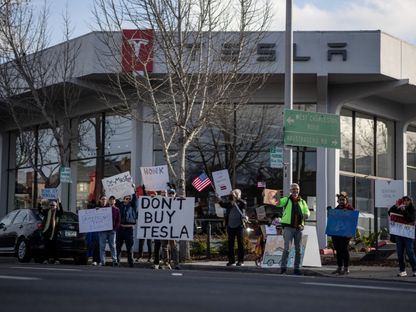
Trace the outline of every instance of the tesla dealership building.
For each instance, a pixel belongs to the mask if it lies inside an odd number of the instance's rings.
[[[293,109],[337,114],[341,117],[341,149],[293,147],[293,181],[300,183],[302,196],[307,199],[316,225],[320,248],[325,246],[326,207],[335,205],[337,192],[344,191],[350,193],[352,205],[360,211],[359,228],[364,232],[374,231],[374,215],[378,220],[378,230],[387,226],[386,210],[374,207],[374,180],[405,180],[405,194],[416,195],[416,127],[412,123],[416,118],[416,47],[380,31],[310,31],[294,33]],[[75,211],[86,207],[99,196],[101,179],[129,170],[136,183],[140,183],[140,167],[165,164],[154,127],[130,116],[147,116],[152,113],[149,107],[139,105],[136,112],[121,112],[110,108],[98,94],[109,93],[105,83],[115,66],[103,66],[103,61],[97,56],[104,55],[107,48],[101,39],[104,33],[94,32],[75,39],[81,45],[72,84],[80,91],[79,101],[71,119],[71,128],[81,129],[79,141],[71,144],[70,166],[72,183],[62,184],[61,191],[64,208]],[[255,121],[248,117],[261,111],[272,117],[267,121],[266,142],[261,149],[243,151],[251,156],[250,161],[237,169],[236,186],[241,188],[251,209],[261,204],[261,190],[256,182],[264,182],[267,188],[283,189],[282,169],[270,167],[270,147],[282,146],[284,95],[284,32],[269,32],[263,37],[252,62],[264,63],[269,79],[241,111],[239,122],[248,127]],[[2,197],[0,217],[15,208],[36,206],[44,180],[22,156],[25,152],[22,147],[16,127],[7,117],[7,110],[3,109],[0,127],[0,193]],[[50,130],[40,121],[27,123],[27,132],[41,144],[34,152],[38,153],[36,165],[50,176],[59,176],[58,154],[53,148],[54,140]],[[187,186],[199,172],[194,157],[188,157]],[[153,74],[163,74],[163,64],[154,63]],[[208,196],[187,187],[187,195],[198,197]],[[61,49],[59,45],[49,49]],[[112,105],[118,106],[115,98]]]

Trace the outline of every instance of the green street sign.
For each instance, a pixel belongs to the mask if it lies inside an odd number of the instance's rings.
[[[69,167],[61,167],[60,170],[60,182],[63,183],[72,183],[71,176],[71,168]]]
[[[340,130],[340,116],[335,114],[320,113],[291,110],[284,110],[284,145],[316,147],[332,148],[341,149]]]

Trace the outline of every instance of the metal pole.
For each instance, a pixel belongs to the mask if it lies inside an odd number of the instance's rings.
[[[285,75],[284,98],[284,109],[293,109],[293,42],[292,19],[292,0],[286,0],[286,17],[285,40]],[[293,180],[293,163],[292,148],[287,146],[284,150],[284,163],[283,182],[283,186],[284,194],[289,194],[289,187]]]

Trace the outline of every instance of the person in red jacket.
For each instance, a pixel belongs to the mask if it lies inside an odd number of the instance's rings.
[[[336,274],[349,274],[349,261],[350,257],[348,248],[351,237],[337,236],[332,236],[332,241],[336,252],[337,264],[337,269],[331,273]],[[350,205],[348,198],[348,194],[345,192],[340,192],[340,194],[337,194],[337,198],[338,206],[334,209],[352,210],[356,210]]]

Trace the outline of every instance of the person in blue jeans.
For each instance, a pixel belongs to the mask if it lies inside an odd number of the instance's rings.
[[[100,265],[104,266],[106,262],[106,254],[105,249],[107,241],[108,243],[111,253],[112,261],[112,265],[117,266],[119,265],[117,257],[116,248],[116,232],[120,225],[120,211],[115,205],[116,200],[114,196],[110,196],[108,202],[106,196],[101,196],[100,201],[100,207],[111,207],[112,215],[112,229],[107,231],[103,231],[99,232],[100,257]]]
[[[132,267],[134,266],[133,253],[134,237],[133,230],[138,218],[137,203],[137,198],[135,194],[123,196],[123,202],[116,201],[117,208],[119,208],[121,217],[120,227],[118,229],[116,236],[117,262],[120,263],[121,250],[123,243],[125,243],[129,266]]]
[[[413,273],[412,274],[413,277],[416,277],[416,259],[413,247],[414,243],[414,238],[411,238],[395,235],[396,239],[396,248],[399,264],[399,271],[398,276],[403,277],[407,276],[407,273],[405,269],[405,261],[404,252],[406,251]],[[391,220],[394,220],[394,218],[398,218],[406,223],[414,225],[416,217],[415,210],[412,200],[409,196],[404,196],[395,203],[388,211]]]

